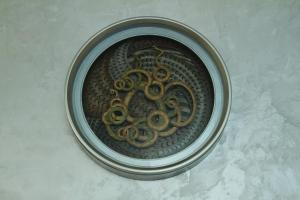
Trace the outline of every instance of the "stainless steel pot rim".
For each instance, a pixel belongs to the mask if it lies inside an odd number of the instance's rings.
[[[72,128],[79,141],[92,156],[109,168],[119,170],[125,173],[149,175],[172,172],[188,166],[206,154],[216,142],[220,136],[228,117],[231,101],[231,90],[229,77],[224,63],[216,50],[204,36],[187,26],[169,19],[154,17],[139,17],[120,21],[102,30],[92,37],[80,50],[73,61],[67,78],[66,89],[66,105],[68,118]],[[90,128],[85,118],[82,106],[82,89],[84,78],[95,59],[106,49],[117,42],[130,37],[142,35],[155,35],[170,38],[179,42],[188,47],[197,54],[204,63],[209,72],[213,82],[215,97],[215,102],[213,112],[210,120],[205,130],[197,140],[185,149],[168,157],[156,159],[138,159],[129,157],[116,152],[109,148],[99,140]]]

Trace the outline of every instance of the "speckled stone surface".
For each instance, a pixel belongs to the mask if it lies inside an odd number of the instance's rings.
[[[300,199],[300,14],[300,0],[254,0],[250,1],[226,0],[189,1],[129,0],[88,1],[80,0],[67,1],[9,0],[0,0],[0,190],[0,200],[40,199],[47,200],[71,200],[145,199],[184,199],[228,200],[273,199]],[[190,171],[170,179],[148,182],[131,180],[117,176],[103,169],[91,160],[81,149],[74,137],[65,115],[64,98],[64,85],[69,66],[76,52],[87,39],[100,29],[118,20],[140,15],[151,15],[171,18],[186,23],[205,35],[218,49],[226,62],[232,81],[233,96],[232,111],[221,141],[206,159]]]

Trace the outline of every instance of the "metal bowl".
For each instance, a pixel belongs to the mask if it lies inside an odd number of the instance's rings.
[[[124,20],[116,23],[100,31],[87,41],[77,54],[71,65],[66,84],[66,102],[67,114],[72,128],[77,138],[91,156],[104,167],[120,175],[135,179],[152,180],[170,177],[185,171],[199,162],[212,148],[219,138],[228,118],[231,101],[231,90],[229,77],[225,65],[217,51],[206,38],[189,27],[169,19],[153,17],[138,17]]]

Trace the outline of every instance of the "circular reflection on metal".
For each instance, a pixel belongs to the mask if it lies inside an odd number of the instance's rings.
[[[66,104],[69,121],[78,139],[90,155],[104,167],[120,175],[131,178],[149,180],[165,178],[181,173],[193,166],[203,158],[212,148],[219,138],[227,120],[231,102],[231,91],[229,78],[223,61],[213,46],[200,34],[189,27],[169,19],[149,17],[142,17],[129,19],[116,23],[97,33],[84,45],[75,57],[68,75],[66,87]]]

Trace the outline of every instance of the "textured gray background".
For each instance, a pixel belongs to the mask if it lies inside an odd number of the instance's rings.
[[[300,0],[257,0],[247,1],[229,0],[225,1],[209,0],[188,1],[130,0],[85,1],[81,0],[64,1],[10,0],[0,0],[0,194],[0,200],[39,199],[47,200],[80,199],[96,200],[117,199],[183,199],[232,200],[267,199],[300,199],[300,31]],[[116,176],[98,166],[82,151],[75,139],[66,119],[64,103],[64,85],[69,65],[76,52],[87,39],[100,29],[120,19],[142,15],[151,15],[167,17],[186,23],[202,33],[218,48],[226,63],[232,79],[233,95],[232,111],[222,139],[213,152],[200,164],[188,172],[170,179],[152,182],[135,181]]]

